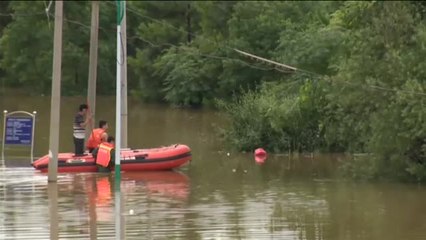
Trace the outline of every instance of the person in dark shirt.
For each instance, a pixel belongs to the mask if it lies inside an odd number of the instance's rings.
[[[80,156],[84,155],[84,146],[85,132],[85,128],[90,121],[91,120],[91,116],[87,113],[88,109],[88,105],[86,104],[82,104],[79,106],[79,110],[76,115],[74,119],[73,128],[73,135],[75,151],[75,156]]]

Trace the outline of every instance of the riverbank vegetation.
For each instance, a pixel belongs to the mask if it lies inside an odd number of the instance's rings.
[[[272,152],[335,152],[368,153],[364,157],[345,163],[342,169],[347,175],[357,178],[395,177],[399,179],[426,180],[426,63],[424,59],[426,51],[426,5],[422,2],[409,1],[331,2],[285,1],[279,2],[147,2],[129,1],[127,14],[128,22],[128,80],[130,93],[145,101],[157,101],[186,106],[210,106],[215,104],[229,116],[230,123],[224,135],[233,146],[241,150],[251,150],[261,146]],[[25,88],[35,94],[50,93],[53,28],[53,15],[46,16],[44,2],[2,1],[0,21],[0,76],[3,86]],[[62,89],[64,95],[85,95],[87,86],[90,21],[90,3],[66,1],[65,5],[63,78]],[[99,42],[98,89],[99,94],[113,94],[115,82],[115,2],[101,2]],[[252,60],[238,53],[235,48],[275,61],[297,67],[296,71]]]

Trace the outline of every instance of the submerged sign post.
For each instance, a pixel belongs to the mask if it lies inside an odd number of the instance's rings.
[[[24,146],[31,147],[31,164],[33,160],[34,142],[34,138],[35,122],[36,110],[32,113],[27,112],[23,111],[17,111],[9,113],[4,109],[4,123],[2,145],[2,156],[4,160],[5,145]]]

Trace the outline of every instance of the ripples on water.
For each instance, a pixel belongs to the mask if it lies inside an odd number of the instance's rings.
[[[259,192],[256,186],[244,185],[239,189],[229,191],[217,185],[208,189],[210,193],[191,194],[191,182],[187,174],[180,172],[148,172],[146,173],[123,173],[121,184],[121,221],[123,232],[121,239],[298,239],[297,226],[293,226],[283,219],[283,213],[291,213],[304,196],[290,193],[281,194],[271,189]],[[0,239],[115,239],[115,203],[114,180],[112,176],[88,173],[74,174],[60,174],[57,186],[47,183],[47,176],[28,168],[2,168],[1,173],[1,212],[0,216],[1,224]],[[323,202],[302,200],[318,210],[325,207]],[[279,197],[287,200],[293,207],[279,201]],[[49,190],[53,186],[58,189],[50,196]],[[57,229],[58,233],[52,233],[49,229]]]
[[[186,167],[182,172],[165,172],[123,173],[119,197],[114,193],[114,176],[90,173],[72,174],[60,174],[57,184],[47,184],[47,176],[36,172],[30,168],[1,168],[0,173],[0,239],[197,239],[292,239],[303,240],[336,239],[426,239],[426,208],[424,203],[426,195],[424,187],[396,185],[376,185],[344,183],[324,178],[317,178],[321,174],[312,167],[312,171],[298,172],[298,167],[279,169],[272,158],[270,165],[241,164],[238,160],[223,163],[223,169],[218,171],[204,171],[204,176],[199,176],[199,170],[197,166]],[[120,237],[116,238],[116,228],[122,229]],[[118,207],[121,213],[117,219],[115,213]]]

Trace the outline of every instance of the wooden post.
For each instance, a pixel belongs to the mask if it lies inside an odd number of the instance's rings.
[[[89,70],[88,81],[88,103],[90,111],[92,115],[92,120],[86,128],[86,139],[89,137],[91,132],[94,127],[95,122],[96,106],[96,82],[97,78],[98,46],[98,40],[99,18],[99,1],[92,1],[91,29],[90,44]]]
[[[55,182],[57,181],[59,137],[60,115],[61,84],[61,73],[62,51],[62,38],[63,16],[63,1],[55,1],[55,19],[54,38],[53,65],[51,99],[50,129],[49,146],[49,153],[48,176],[48,182]]]

